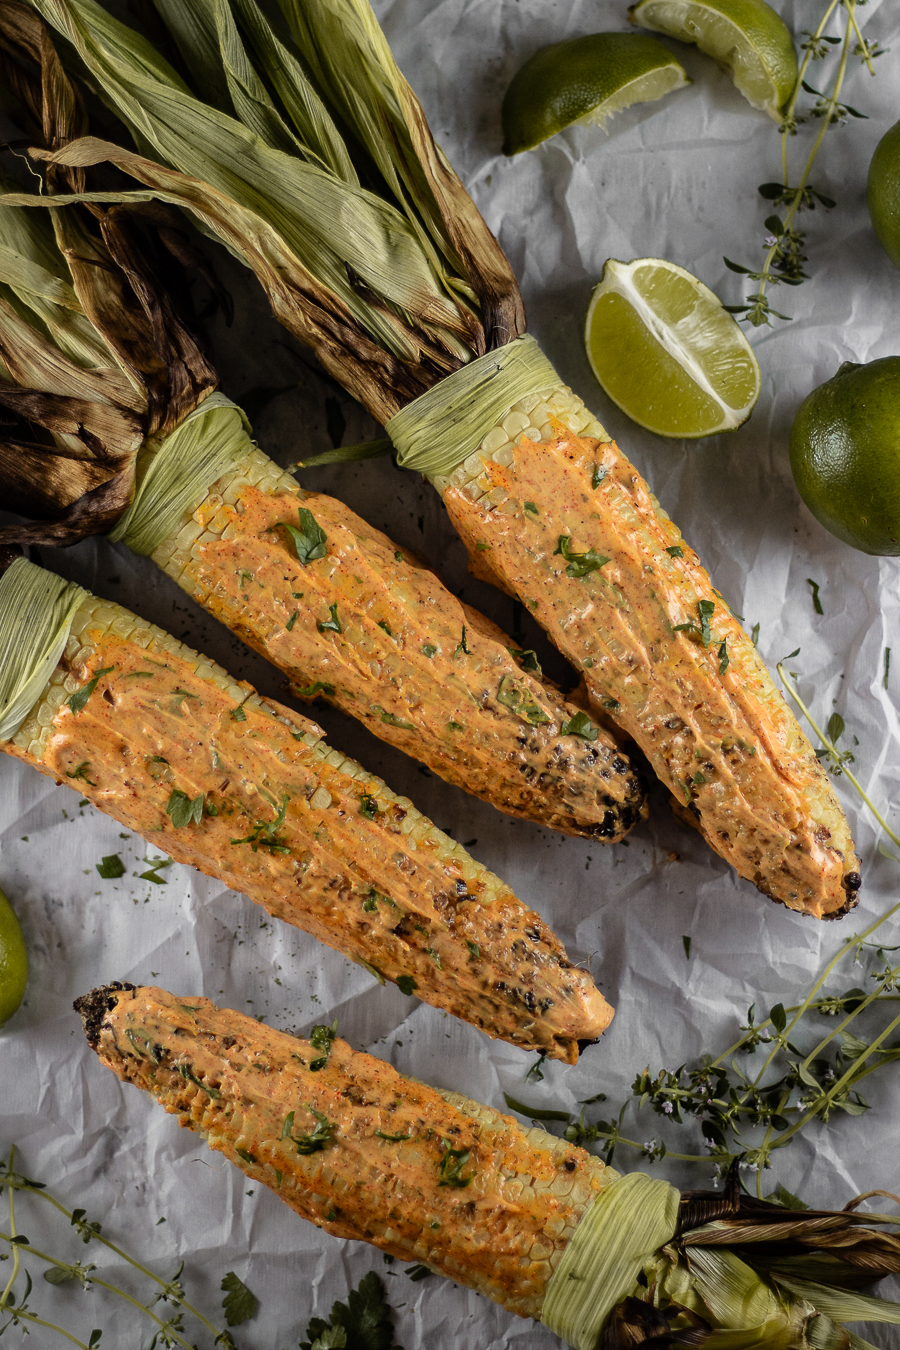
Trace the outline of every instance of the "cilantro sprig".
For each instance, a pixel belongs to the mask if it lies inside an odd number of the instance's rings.
[[[346,1304],[337,1300],[333,1305],[328,1320],[316,1317],[311,1319],[306,1330],[306,1340],[300,1342],[300,1350],[401,1350],[393,1342],[390,1306],[386,1302],[383,1282],[375,1272],[370,1272],[362,1278],[356,1289],[349,1292]]]
[[[303,566],[307,566],[312,562],[324,558],[327,554],[327,536],[316,521],[311,511],[301,506],[298,510],[299,527],[289,522],[280,522],[290,535],[299,561]]]

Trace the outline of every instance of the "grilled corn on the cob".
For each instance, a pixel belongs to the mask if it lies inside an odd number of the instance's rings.
[[[152,555],[156,562],[209,611],[289,676],[294,694],[307,698],[322,696],[363,722],[373,733],[424,762],[437,773],[510,814],[568,833],[607,842],[619,839],[646,813],[641,783],[629,760],[604,727],[592,722],[542,677],[533,653],[523,653],[490,621],[455,598],[429,569],[332,497],[306,493],[259,450],[253,450],[239,471],[221,478]],[[289,530],[301,527],[300,509],[307,524],[306,539],[297,546]]]
[[[638,1173],[623,1177],[588,1152],[452,1092],[437,1092],[335,1039],[332,1028],[315,1028],[309,1042],[270,1029],[239,1013],[217,1009],[206,998],[177,998],[159,988],[112,984],[76,1001],[90,1045],[119,1078],[145,1089],[255,1181],[268,1185],[296,1212],[336,1236],[367,1241],[404,1260],[422,1262],[524,1317],[539,1317],[579,1350],[688,1345],[799,1350],[869,1344],[850,1337],[841,1322],[862,1320],[897,1322],[898,1305],[842,1293],[900,1268],[900,1238],[881,1229],[896,1217],[848,1212],[796,1211],[741,1195],[736,1170],[723,1192],[677,1192],[666,1183]]]
[[[712,847],[761,890],[791,908],[822,918],[839,917],[855,904],[860,878],[852,837],[830,781],[750,640],[712,584],[695,554],[635,470],[576,396],[564,388],[538,392],[521,401],[460,468],[436,484],[469,549],[472,568],[522,599],[568,659],[582,671],[590,700],[627,730]]]
[[[61,781],[69,781],[91,802],[171,855],[245,893],[277,917],[302,928],[400,987],[477,1025],[490,1034],[574,1063],[581,1044],[598,1037],[612,1013],[586,973],[572,967],[555,935],[504,884],[377,778],[327,745],[316,725],[234,681],[219,667],[117,605],[90,597],[75,614],[67,647],[42,696],[5,750]]]
[[[78,1000],[88,1037],[103,1062],[122,1079],[145,1089],[252,1178],[273,1188],[297,1213],[337,1236],[367,1241],[403,1260],[425,1262],[459,1283],[475,1288],[520,1316],[538,1317],[548,1281],[577,1225],[594,1196],[620,1174],[584,1151],[454,1093],[442,1093],[401,1075],[381,1061],[334,1039],[326,1062],[313,1072],[322,1050],[201,998],[177,998],[160,988],[109,987]]]

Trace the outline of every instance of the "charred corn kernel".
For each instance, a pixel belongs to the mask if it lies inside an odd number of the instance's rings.
[[[543,391],[530,412],[523,399],[458,471],[435,481],[468,547],[473,571],[521,598],[567,658],[582,671],[591,705],[614,719],[639,745],[680,809],[739,874],[785,906],[822,918],[838,917],[854,905],[861,878],[852,838],[831,783],[754,647],[690,548],[629,462],[575,395],[564,388]],[[540,445],[520,433],[510,454],[506,426],[514,413],[540,435]],[[515,513],[497,512],[492,504],[498,487],[520,506]]]
[[[440,1093],[335,1039],[325,1065],[313,1073],[309,1063],[321,1056],[308,1042],[269,1028],[237,1012],[216,1008],[207,998],[178,998],[158,988],[113,985],[78,1000],[88,1039],[103,1063],[121,1078],[149,1092],[251,1178],[272,1188],[296,1212],[336,1236],[369,1242],[403,1261],[421,1260],[458,1283],[475,1289],[523,1317],[538,1317],[549,1280],[588,1205],[619,1174],[588,1153],[453,1092]]]
[[[116,605],[89,597],[75,614],[65,654],[19,732],[3,748],[63,782],[78,773],[77,789],[91,802],[180,862],[187,862],[249,896],[275,916],[296,925],[423,999],[474,1023],[491,1035],[574,1062],[581,1043],[598,1037],[612,1013],[585,973],[571,967],[557,938],[505,885],[378,779],[328,745],[316,724],[265,698],[186,646]]]
[[[237,473],[212,485],[208,496],[156,551],[153,559],[202,605],[287,674],[298,697],[324,697],[364,723],[372,732],[421,760],[445,779],[491,802],[501,810],[571,834],[614,842],[646,814],[643,787],[630,761],[604,726],[588,725],[588,738],[564,731],[580,714],[501,630],[450,594],[431,571],[333,498],[306,493],[256,449]],[[325,555],[303,564],[285,524],[300,526],[299,507],[311,512],[327,539]],[[508,495],[499,487],[489,499],[498,507]],[[528,419],[517,411],[512,424],[517,431]]]

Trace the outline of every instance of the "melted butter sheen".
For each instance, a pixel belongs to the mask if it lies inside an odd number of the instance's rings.
[[[81,713],[64,704],[55,714],[39,768],[64,782],[85,765],[76,785],[94,805],[149,840],[154,847],[242,891],[277,917],[307,931],[387,978],[413,977],[416,995],[473,1023],[492,1035],[575,1062],[580,1041],[596,1039],[613,1013],[588,976],[570,966],[558,938],[511,891],[372,776],[351,776],[349,760],[331,766],[316,747],[322,732],[306,719],[250,696],[238,711],[227,691],[177,654],[120,638],[107,631],[86,634],[91,657],[73,673],[85,683],[105,668]],[[167,810],[174,791],[204,802],[202,821],[176,825]]]
[[[550,443],[521,442],[509,467],[488,463],[485,471],[520,507],[499,513],[455,488],[446,489],[445,502],[470,551],[473,568],[521,597],[558,647],[583,672],[592,704],[608,713],[639,745],[688,818],[738,873],[776,900],[817,917],[837,916],[855,901],[859,866],[849,829],[826,774],[747,635],[714,590],[696,554],[660,510],[642,479],[616,446],[565,433]],[[610,560],[583,577],[569,575],[559,547],[563,535],[571,554],[594,551]],[[708,641],[704,646],[700,603],[707,607]],[[524,501],[539,503],[539,515],[523,511]],[[478,551],[478,541],[490,543],[490,551]]]
[[[271,1029],[237,1012],[217,1009],[205,998],[178,998],[156,987],[110,994],[114,1006],[103,1017],[96,1047],[102,1061],[123,1080],[144,1088],[252,1178],[271,1187],[294,1211],[337,1236],[367,1241],[405,1261],[424,1261],[454,1281],[477,1289],[522,1316],[538,1316],[549,1277],[592,1197],[619,1175],[582,1149],[520,1127],[513,1119],[454,1096],[452,1100],[336,1039],[326,1065],[314,1073],[308,1066],[321,1055],[310,1043]],[[321,1123],[314,1110],[333,1127],[324,1148],[303,1156],[292,1139],[313,1132]],[[469,1154],[457,1171],[463,1186],[440,1185],[448,1147]]]

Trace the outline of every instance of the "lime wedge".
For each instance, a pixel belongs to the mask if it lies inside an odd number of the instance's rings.
[[[28,959],[24,940],[19,922],[5,894],[0,889],[0,1028],[11,1018],[22,1002],[28,977]]]
[[[502,107],[503,153],[509,157],[534,147],[566,127],[576,123],[595,123],[602,126],[609,116],[639,102],[654,101],[674,89],[685,87],[691,82],[677,59],[656,39],[633,33],[598,33],[568,40],[540,49],[517,72],[507,90]]]
[[[636,24],[698,46],[731,75],[737,88],[752,105],[780,122],[782,108],[791,96],[798,77],[798,64],[792,36],[779,15],[763,0],[640,0],[629,11],[629,17]]]
[[[759,366],[742,331],[711,290],[684,269],[661,259],[645,258],[626,263],[608,259],[590,300],[585,327],[585,347],[593,372],[608,396],[635,422],[658,435],[676,438],[697,438],[737,429],[750,415],[760,391]]]

